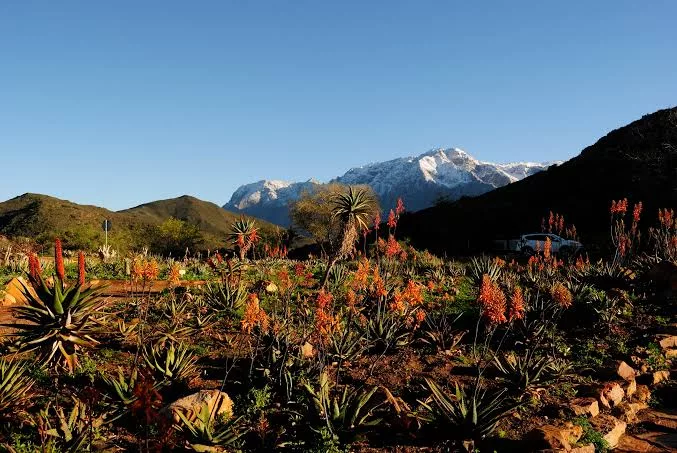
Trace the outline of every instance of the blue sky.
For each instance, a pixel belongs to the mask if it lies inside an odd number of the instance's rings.
[[[0,179],[0,200],[26,192],[45,193],[79,202],[120,209],[156,199],[189,194],[223,205],[239,185],[261,179],[326,180],[361,164],[421,153],[433,147],[461,147],[481,160],[500,161],[567,159],[611,130],[658,109],[677,105],[677,36],[674,32],[677,1],[514,2],[399,1],[88,1],[0,2],[0,157],[5,171]]]

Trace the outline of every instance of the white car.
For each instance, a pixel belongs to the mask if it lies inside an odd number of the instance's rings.
[[[523,235],[517,242],[516,251],[521,252],[526,255],[530,256],[539,251],[543,251],[545,242],[547,238],[550,238],[551,244],[551,250],[552,254],[571,255],[578,253],[583,249],[583,245],[577,241],[564,239],[557,235],[550,233],[535,233]]]

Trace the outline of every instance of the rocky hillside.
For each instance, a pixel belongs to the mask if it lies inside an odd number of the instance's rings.
[[[411,238],[415,245],[440,252],[458,252],[484,250],[493,239],[510,237],[529,232],[540,231],[541,218],[551,210],[560,213],[576,225],[583,241],[589,248],[601,247],[608,234],[610,201],[627,197],[630,203],[642,201],[644,205],[644,221],[653,224],[659,207],[677,207],[677,107],[658,111],[611,132],[584,150],[576,158],[475,198],[464,199],[423,210],[403,217],[399,231]]]

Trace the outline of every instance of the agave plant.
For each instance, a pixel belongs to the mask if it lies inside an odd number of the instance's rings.
[[[25,366],[17,362],[11,362],[4,358],[0,358],[0,416],[5,416],[15,411],[26,403],[31,398],[31,389],[35,381],[26,375],[27,371]]]
[[[188,435],[186,441],[189,448],[197,452],[209,452],[224,451],[220,447],[237,447],[242,436],[248,432],[242,426],[242,421],[243,417],[232,418],[222,423],[216,424],[212,416],[213,415],[208,404],[204,403],[201,407],[194,420],[188,418],[180,411],[175,412],[179,419],[178,429]]]
[[[169,342],[168,345],[155,345],[143,348],[143,356],[147,364],[158,376],[159,380],[164,381],[186,381],[195,376],[197,369],[195,364],[196,359],[184,344],[180,342],[177,347],[173,342]]]
[[[518,404],[510,402],[505,395],[506,390],[490,395],[478,379],[466,391],[456,384],[454,394],[449,395],[433,381],[427,378],[426,382],[432,394],[432,404],[422,403],[433,415],[433,420],[447,427],[452,440],[463,441],[469,451],[474,451],[474,442],[481,440],[493,432],[498,422],[512,411]]]
[[[494,363],[505,381],[518,390],[526,390],[538,385],[543,385],[552,381],[553,377],[551,373],[551,368],[554,363],[554,359],[550,356],[537,356],[534,348],[530,348],[522,355],[517,355],[513,353],[494,357]]]
[[[462,313],[455,316],[443,313],[435,315],[429,315],[425,317],[423,329],[420,331],[423,335],[421,341],[434,347],[439,351],[447,353],[454,351],[467,332],[457,329],[455,323],[462,317]]]
[[[476,285],[480,284],[484,275],[488,275],[492,281],[497,281],[500,279],[503,269],[497,260],[491,258],[488,256],[483,256],[481,257],[473,257],[470,266],[470,276],[475,284]]]
[[[230,283],[227,279],[220,283],[210,283],[203,287],[202,292],[205,301],[209,306],[218,311],[235,312],[244,306],[248,294],[243,285]]]
[[[101,312],[104,302],[100,296],[100,288],[83,285],[84,275],[75,284],[65,284],[62,271],[57,270],[53,283],[49,283],[38,273],[28,273],[30,287],[22,283],[22,292],[26,300],[26,304],[13,306],[14,317],[21,322],[5,325],[15,330],[11,335],[17,337],[20,351],[38,350],[40,362],[50,366],[65,365],[72,373],[78,365],[78,353],[80,349],[91,348],[99,344],[92,336],[96,324],[94,317]]]
[[[62,405],[53,410],[50,402],[39,416],[44,427],[44,432],[49,438],[47,451],[57,451],[77,453],[87,451],[110,451],[107,441],[98,434],[98,430],[105,422],[105,415],[94,416],[90,408],[83,402],[73,397],[73,406],[67,416]]]
[[[405,346],[411,342],[412,337],[412,333],[411,329],[407,328],[406,317],[387,309],[384,303],[378,302],[376,311],[367,321],[365,331],[365,336],[371,344],[374,349],[383,351],[390,350]]]
[[[311,415],[315,417],[312,423],[316,425],[320,424],[325,426],[336,440],[347,442],[353,439],[363,429],[370,426],[375,426],[381,423],[382,419],[374,417],[374,411],[383,404],[369,404],[379,387],[374,387],[370,390],[363,390],[357,389],[350,391],[347,386],[340,395],[332,395],[333,386],[330,382],[327,373],[323,371],[320,375],[317,389],[305,382],[304,386],[313,404]],[[320,432],[321,428],[316,431]]]

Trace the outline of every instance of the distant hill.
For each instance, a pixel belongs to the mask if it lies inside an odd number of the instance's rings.
[[[123,249],[140,247],[144,245],[149,229],[172,217],[182,220],[198,227],[203,237],[203,248],[224,247],[232,223],[241,215],[224,210],[215,204],[187,196],[147,203],[133,208],[115,212],[97,206],[83,205],[45,195],[28,193],[0,203],[0,234],[12,237],[26,237],[35,239],[39,243],[51,243],[56,235],[62,237],[66,243],[72,242],[79,247],[99,245],[103,242],[104,233],[102,227],[103,219],[109,219],[113,225],[108,238],[113,245]],[[256,219],[263,233],[271,233],[276,227],[270,223]]]
[[[540,220],[551,210],[561,213],[567,221],[576,225],[583,242],[591,248],[602,247],[608,237],[610,201],[628,197],[630,204],[642,200],[644,207],[644,226],[656,224],[658,207],[677,207],[677,107],[658,111],[611,132],[571,160],[477,197],[462,199],[452,203],[446,203],[404,216],[401,220],[398,232],[409,237],[414,245],[442,253],[458,253],[486,250],[493,239],[514,237],[522,233],[540,231]]]

